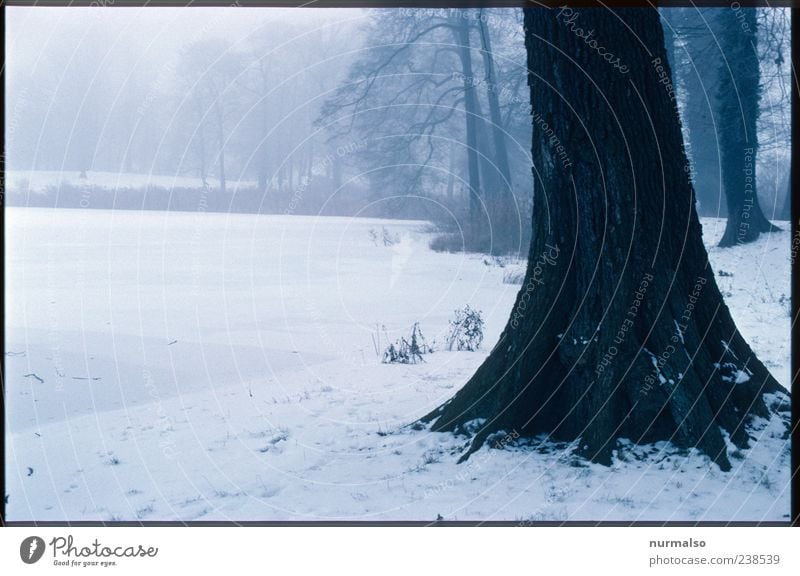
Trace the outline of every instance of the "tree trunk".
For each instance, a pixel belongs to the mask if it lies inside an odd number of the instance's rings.
[[[481,175],[486,208],[491,229],[489,249],[494,253],[503,253],[519,249],[519,225],[514,226],[514,204],[512,194],[511,173],[498,94],[500,90],[496,78],[490,33],[481,8],[478,14],[478,24],[481,41],[481,50],[484,68],[484,82],[489,112],[489,123],[484,119],[479,127],[490,134],[479,134],[479,144],[484,143],[483,149],[488,149],[487,144],[491,141],[492,149],[490,154],[485,154]]]
[[[479,250],[484,244],[482,197],[480,179],[477,134],[478,104],[470,48],[470,29],[468,21],[464,19],[454,29],[456,40],[459,45],[459,54],[462,66],[462,74],[464,78],[464,99],[466,130],[467,160],[469,189],[469,208],[468,237],[466,241],[468,248]]]
[[[494,162],[506,188],[511,190],[511,174],[504,132],[502,128],[503,122],[499,104],[498,93],[499,88],[496,81],[491,40],[487,24],[483,18],[479,18],[482,51],[485,74],[485,82],[491,122],[492,141],[494,146]],[[482,17],[483,9],[479,13]]]
[[[524,9],[532,110],[541,111],[572,161],[565,167],[539,129],[531,146],[538,192],[526,276],[506,328],[486,361],[455,397],[423,418],[435,430],[475,435],[462,461],[500,430],[578,441],[578,453],[600,463],[610,463],[617,438],[628,438],[637,444],[667,439],[682,447],[697,447],[725,470],[730,468],[722,429],[739,448],[749,445],[745,426],[751,414],[768,415],[761,393],[783,391],[740,335],[718,290],[703,242],[692,187],[684,171],[686,160],[677,111],[652,64],[656,57],[666,62],[663,34],[656,10],[646,9]],[[609,57],[603,58],[573,28],[591,29]]]
[[[758,199],[756,181],[756,158],[758,149],[757,124],[760,102],[760,75],[757,48],[757,28],[756,9],[744,8],[739,11],[726,10],[719,16],[723,30],[720,36],[720,43],[725,59],[721,66],[718,100],[720,124],[720,145],[722,165],[722,177],[728,208],[728,219],[725,232],[718,245],[725,247],[755,241],[761,233],[780,230],[769,222],[763,213]]]

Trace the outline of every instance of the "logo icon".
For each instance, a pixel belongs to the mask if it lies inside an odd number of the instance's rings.
[[[45,551],[45,543],[43,539],[37,536],[30,536],[23,540],[20,546],[20,556],[23,562],[27,564],[33,564],[40,560]]]

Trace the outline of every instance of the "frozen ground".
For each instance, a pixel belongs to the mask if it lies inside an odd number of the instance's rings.
[[[152,212],[6,208],[6,475],[7,520],[434,520],[439,516],[448,520],[779,520],[789,518],[789,448],[777,421],[759,423],[757,444],[725,474],[696,454],[679,454],[669,445],[624,448],[613,467],[575,465],[566,446],[479,451],[465,464],[455,465],[464,440],[403,427],[451,396],[479,365],[506,322],[518,286],[502,282],[510,271],[475,256],[432,253],[423,223],[329,218]],[[789,233],[769,234],[752,246],[710,250],[720,285],[744,335],[784,386],[789,382]],[[399,336],[418,320],[428,340],[442,340],[454,309],[468,304],[484,312],[488,332],[483,352],[436,352],[419,365],[382,365],[373,341]],[[721,235],[725,221],[706,219],[703,228],[710,244]],[[381,240],[384,225],[398,243],[386,247]]]

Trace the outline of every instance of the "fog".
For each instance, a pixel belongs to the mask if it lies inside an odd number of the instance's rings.
[[[202,208],[220,211],[364,215],[423,218],[437,222],[445,231],[457,229],[467,213],[483,213],[495,229],[512,231],[504,249],[524,251],[532,206],[531,121],[520,10],[164,8],[9,8],[7,12],[6,160],[8,201],[12,204],[72,207],[197,210],[203,190]],[[759,192],[771,215],[779,211],[788,190],[788,99],[783,79],[789,68],[770,65],[774,54],[764,50],[764,92],[760,119]],[[682,115],[696,126],[695,135],[715,130],[704,125],[715,104],[715,88],[708,88],[703,107],[687,104],[686,91],[695,77],[710,87],[721,57],[691,46],[677,11],[665,10],[665,29],[673,38],[678,72],[674,80]],[[702,214],[724,216],[724,195],[717,181],[697,180]],[[719,174],[715,150],[700,151],[694,142],[695,175]],[[713,25],[691,34],[715,41]],[[485,194],[496,196],[497,214]],[[705,9],[711,23],[715,13]]]
[[[8,79],[7,118],[8,166],[12,170],[104,171],[126,173],[219,175],[214,157],[220,146],[211,133],[217,114],[224,116],[223,136],[229,179],[247,179],[257,171],[246,149],[256,146],[263,137],[253,130],[256,115],[267,113],[262,122],[276,128],[267,146],[280,139],[282,149],[291,150],[311,132],[310,126],[319,108],[318,94],[335,87],[347,62],[346,52],[358,42],[354,29],[365,14],[359,10],[314,12],[293,10],[209,9],[119,9],[9,8],[8,13]],[[265,64],[262,94],[256,90],[256,68]],[[211,99],[210,90],[221,91]],[[313,84],[305,77],[313,72]],[[291,115],[291,127],[284,121]]]

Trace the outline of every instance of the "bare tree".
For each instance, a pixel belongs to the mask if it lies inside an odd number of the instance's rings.
[[[509,123],[521,119],[514,111],[518,101],[503,107],[492,49],[490,27],[480,10],[399,10],[373,13],[366,43],[371,48],[353,63],[348,80],[323,109],[322,121],[328,123],[335,119],[339,138],[348,139],[355,133],[371,141],[368,150],[353,158],[369,173],[374,189],[399,195],[435,195],[441,190],[440,199],[451,198],[456,180],[460,179],[468,192],[466,215],[466,248],[472,250],[509,250],[515,243],[508,238],[519,237],[518,230],[499,221],[500,216],[514,211],[514,200],[510,190],[512,178],[506,141]],[[509,102],[511,88],[521,88],[516,78],[503,92]],[[451,158],[453,150],[461,150],[461,160]],[[449,178],[449,169],[458,170],[460,177]],[[391,166],[391,169],[370,169],[376,166]],[[516,76],[524,78],[524,73],[518,68]],[[453,140],[463,142],[463,146],[453,145]]]
[[[224,193],[227,187],[226,158],[226,150],[228,146],[228,122],[235,111],[240,98],[239,86],[235,81],[242,69],[242,59],[240,54],[234,51],[230,45],[222,41],[212,39],[196,41],[183,51],[179,72],[182,84],[187,93],[186,99],[193,119],[190,142],[197,156],[197,168],[200,176],[205,183],[208,176],[210,165],[215,165],[220,191]]]

